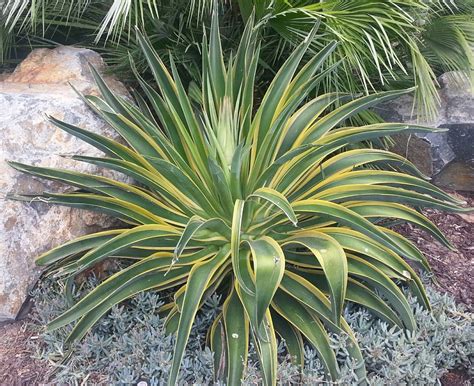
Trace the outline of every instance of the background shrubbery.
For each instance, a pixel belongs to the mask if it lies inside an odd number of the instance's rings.
[[[34,326],[40,333],[40,342],[35,348],[40,359],[56,362],[56,372],[53,376],[54,382],[71,384],[88,378],[90,382],[134,383],[144,379],[153,386],[166,382],[171,364],[173,348],[173,338],[165,333],[163,322],[157,311],[162,302],[157,293],[150,292],[139,295],[120,307],[116,306],[108,316],[100,320],[89,335],[75,347],[73,354],[65,366],[59,362],[64,354],[63,344],[68,334],[68,328],[46,333],[41,327],[67,308],[67,301],[62,290],[63,283],[48,280],[41,283],[33,294],[36,305],[34,319],[39,325]],[[471,369],[474,358],[474,315],[467,312],[450,297],[428,287],[428,293],[433,309],[431,315],[410,299],[419,328],[414,332],[405,332],[390,327],[364,310],[346,310],[345,317],[357,336],[364,354],[371,384],[375,385],[398,384],[436,384],[441,376],[450,369],[460,368]],[[213,379],[213,355],[205,345],[207,329],[220,308],[220,300],[214,297],[209,300],[197,317],[183,363],[180,379],[190,383],[207,384]],[[322,368],[315,353],[307,347],[303,380],[304,384],[313,384],[323,379]],[[337,352],[342,375],[341,383],[353,382],[353,364],[346,361],[345,345],[333,335],[333,344]],[[284,347],[280,345],[282,361],[279,366],[279,380],[283,383],[296,383],[300,380],[298,369],[284,359]],[[246,384],[254,384],[260,377],[255,358],[249,365],[245,380]],[[92,277],[83,288],[90,289],[98,283]]]
[[[447,71],[467,71],[474,66],[474,56],[470,47],[474,42],[474,3],[470,0],[372,0],[362,1],[328,0],[141,0],[5,0],[0,6],[0,63],[13,63],[24,56],[32,47],[51,46],[58,44],[80,44],[100,51],[113,67],[114,73],[121,72],[123,77],[133,78],[128,57],[132,56],[142,73],[147,69],[133,30],[135,25],[148,35],[155,49],[165,58],[170,51],[179,64],[182,73],[189,71],[196,77],[201,62],[199,46],[203,35],[203,26],[209,25],[210,11],[214,2],[220,4],[221,22],[225,50],[235,49],[246,20],[255,5],[257,18],[269,21],[262,36],[263,48],[261,61],[263,66],[262,81],[272,76],[295,46],[303,39],[315,23],[321,22],[321,28],[313,47],[316,52],[329,41],[336,40],[341,43],[328,64],[344,59],[340,67],[329,80],[325,91],[367,91],[406,87],[418,84],[417,100],[422,110],[432,114],[437,104],[436,77]]]

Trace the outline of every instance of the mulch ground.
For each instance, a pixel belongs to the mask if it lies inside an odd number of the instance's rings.
[[[474,213],[460,214],[447,213],[432,209],[428,209],[423,212],[429,219],[439,227],[456,249],[453,251],[445,247],[425,232],[409,224],[399,225],[395,229],[415,243],[427,258],[438,282],[438,289],[452,295],[458,303],[463,303],[469,311],[474,312]],[[474,196],[461,196],[455,193],[451,193],[466,201],[469,207],[474,207]]]
[[[464,304],[470,312],[474,312],[474,247],[474,213],[468,214],[449,214],[431,209],[423,211],[444,233],[457,250],[452,251],[442,245],[424,232],[408,224],[400,225],[395,229],[414,242],[427,257],[438,281],[439,290],[449,293],[460,303]],[[15,323],[0,325],[0,385],[38,385],[47,383],[46,375],[51,368],[48,364],[34,359],[31,342],[35,337],[33,330],[27,319]],[[471,381],[464,371],[455,370],[444,375],[441,380],[443,386],[453,386],[470,385]],[[467,201],[469,207],[474,207],[474,195],[460,197]]]
[[[31,325],[28,320],[24,320],[12,323],[0,325],[0,385],[16,386],[23,385],[37,385],[47,383],[45,378],[48,371],[48,365],[32,358],[33,353],[30,341],[35,338]]]

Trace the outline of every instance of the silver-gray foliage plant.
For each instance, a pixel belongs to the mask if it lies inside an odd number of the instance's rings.
[[[91,383],[135,384],[143,379],[150,385],[160,385],[165,383],[170,369],[173,349],[173,337],[166,334],[163,323],[157,312],[162,303],[157,293],[149,292],[140,295],[124,305],[114,308],[111,313],[100,321],[89,335],[69,353],[65,351],[63,344],[69,332],[68,328],[42,333],[36,344],[36,357],[58,363],[52,378],[57,383],[78,384],[85,380]],[[451,297],[428,287],[428,293],[433,309],[431,314],[418,306],[415,300],[411,299],[418,326],[417,330],[412,333],[399,330],[374,317],[368,311],[348,306],[344,316],[356,334],[365,355],[370,385],[403,384],[440,384],[439,378],[450,369],[463,368],[474,375],[472,363],[474,358],[474,315],[455,303]],[[205,332],[220,309],[219,299],[211,297],[196,320],[187,350],[180,376],[180,383],[205,385],[214,383],[213,353],[205,346]],[[305,367],[302,373],[285,356],[284,343],[279,348],[282,360],[279,366],[279,384],[317,384],[323,381],[323,369],[314,351],[307,348],[305,355]],[[67,306],[67,300],[59,284],[44,280],[33,293],[36,305],[34,319],[40,326],[61,313]],[[346,351],[343,337],[332,336],[332,344],[337,353],[342,376],[340,384],[355,384],[355,365]],[[243,384],[250,385],[260,384],[261,378],[256,358],[249,363]],[[86,289],[97,284],[92,278],[85,284]]]

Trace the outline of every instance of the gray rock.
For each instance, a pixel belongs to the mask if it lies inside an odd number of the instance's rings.
[[[393,137],[395,144],[392,150],[408,159],[417,166],[419,170],[427,176],[433,176],[437,174],[450,162],[456,157],[448,143],[448,137],[447,133],[429,133],[427,134],[395,135]]]
[[[440,173],[435,176],[434,181],[435,184],[441,187],[453,190],[474,192],[474,161],[465,160],[463,161],[453,161],[443,169]],[[470,215],[474,218],[474,213]]]
[[[441,99],[440,118],[440,126],[456,124],[469,124],[474,126],[474,92],[468,78],[461,73],[453,72],[449,72],[442,75],[438,80],[441,87],[439,94]]]
[[[429,122],[414,113],[412,96],[407,95],[378,107],[377,112],[387,121],[417,123],[423,125],[448,129],[447,133],[440,133],[401,135],[395,137],[397,143],[393,150],[406,157],[418,166],[420,170],[429,176],[433,177],[440,173],[451,161],[472,163],[474,156],[474,95],[469,81],[462,73],[450,72],[439,77],[440,91],[439,89],[440,105],[437,116]],[[456,188],[457,184],[453,181],[450,185]],[[442,180],[446,180],[448,174],[444,176]],[[469,186],[464,183],[462,187]]]
[[[67,83],[71,82],[80,89],[89,93],[97,93],[86,63],[91,61],[99,68],[104,66],[100,56],[93,51],[68,47],[60,47],[53,50],[35,50],[6,81],[0,83],[0,233],[0,321],[15,318],[27,296],[28,291],[37,279],[40,272],[34,262],[35,257],[53,247],[79,236],[112,225],[109,218],[88,211],[52,206],[39,202],[26,203],[5,199],[6,194],[23,193],[33,194],[45,191],[63,191],[68,188],[59,183],[36,179],[17,172],[7,165],[6,160],[13,160],[29,164],[72,169],[112,176],[110,172],[100,171],[96,167],[63,158],[59,154],[73,154],[102,155],[99,151],[48,123],[43,115],[47,114],[104,135],[117,138],[118,136],[84,104]],[[109,77],[108,82],[119,92],[126,96],[125,87]]]
[[[469,161],[474,159],[474,124],[464,123],[466,124],[456,124],[444,125],[442,126],[449,129],[448,142],[451,147],[456,155],[456,158],[459,160]]]

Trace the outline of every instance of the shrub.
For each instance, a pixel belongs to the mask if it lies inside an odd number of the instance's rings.
[[[252,338],[265,385],[275,384],[277,373],[277,334],[286,341],[287,349],[295,364],[303,364],[303,337],[316,350],[329,380],[339,379],[339,370],[328,332],[346,335],[349,358],[357,364],[356,375],[361,383],[366,377],[362,353],[342,313],[345,301],[352,301],[369,308],[393,325],[412,330],[416,323],[405,295],[394,281],[406,284],[426,309],[430,306],[419,277],[403,257],[429,270],[425,257],[407,239],[383,226],[383,218],[397,218],[415,223],[449,246],[441,232],[424,216],[406,205],[427,206],[460,212],[460,202],[425,181],[415,167],[404,158],[383,150],[353,148],[353,144],[401,132],[430,132],[435,130],[415,125],[385,123],[359,127],[344,127],[346,119],[380,102],[405,94],[397,90],[352,100],[324,115],[328,105],[350,99],[347,95],[325,94],[305,102],[309,94],[326,76],[317,72],[337,44],[330,43],[301,68],[300,63],[314,36],[314,29],[279,70],[258,107],[253,100],[255,74],[259,56],[257,31],[250,19],[237,52],[224,64],[216,17],[208,40],[203,43],[202,87],[193,86],[189,98],[172,63],[170,73],[144,36],[137,35],[160,90],[156,92],[136,74],[149,98],[149,106],[141,102],[141,109],[114,95],[93,69],[102,97],[88,96],[83,99],[123,137],[129,147],[51,117],[53,124],[105,152],[105,157],[75,156],[71,158],[119,171],[138,182],[134,185],[83,173],[11,163],[14,168],[38,176],[68,183],[79,189],[65,194],[44,193],[39,199],[50,203],[95,210],[115,216],[127,224],[122,228],[96,233],[73,240],[40,256],[37,264],[46,265],[58,276],[74,277],[110,257],[127,262],[125,267],[92,290],[49,324],[50,331],[77,321],[66,343],[78,342],[112,306],[143,291],[174,289],[173,298],[160,308],[168,331],[177,333],[169,383],[175,384],[196,313],[214,292],[223,297],[223,308],[209,329],[209,343],[215,353],[216,379],[227,379],[227,384],[240,384]],[[25,196],[15,197],[33,202],[37,197]]]
[[[40,339],[33,342],[37,357],[57,364],[56,372],[51,380],[58,383],[73,384],[88,379],[93,382],[128,384],[144,380],[150,385],[162,384],[168,378],[174,337],[165,334],[164,319],[156,312],[165,300],[158,292],[143,293],[120,306],[114,306],[109,314],[103,318],[74,350],[69,361],[60,364],[65,352],[64,343],[70,329],[64,328],[45,333],[40,326],[62,313],[67,307],[67,300],[59,282],[46,279],[33,292],[35,302],[34,327],[40,331]],[[409,335],[377,318],[362,308],[351,306],[346,309],[345,316],[358,339],[361,349],[364,353],[369,383],[374,385],[397,384],[436,384],[441,376],[448,370],[462,368],[472,371],[474,343],[473,315],[467,312],[448,295],[443,295],[428,286],[427,293],[432,305],[432,312],[420,308],[414,298],[408,298],[418,326],[415,332]],[[180,382],[210,384],[214,374],[212,354],[209,349],[204,347],[206,331],[212,323],[212,318],[221,311],[221,303],[215,297],[209,299],[198,316],[191,333],[190,343],[186,351]],[[311,385],[323,379],[324,371],[315,352],[307,346],[305,350],[305,363],[302,378],[298,367],[290,363],[281,346],[278,379],[280,384],[297,384],[298,380]],[[341,369],[342,379],[346,384],[354,382],[354,369],[351,362],[345,362],[344,347],[338,337],[332,337],[334,347],[339,347],[338,363]],[[257,364],[247,367],[244,382],[248,384],[261,377]],[[99,283],[92,277],[83,290],[90,290]]]
[[[383,88],[404,87],[415,84],[419,86],[415,94],[420,111],[433,114],[438,104],[436,77],[447,71],[461,71],[468,73],[473,68],[474,58],[471,48],[474,41],[474,3],[470,0],[371,0],[357,1],[335,0],[308,0],[290,1],[250,0],[228,1],[202,0],[197,1],[175,0],[78,0],[25,0],[19,1],[7,0],[0,4],[0,64],[17,56],[18,52],[37,45],[68,44],[85,44],[101,51],[114,70],[130,76],[128,55],[132,55],[141,69],[143,62],[138,43],[133,35],[133,27],[137,25],[149,35],[155,48],[166,56],[170,49],[174,57],[187,70],[199,67],[199,43],[203,33],[202,24],[207,25],[213,5],[218,3],[224,21],[226,48],[231,49],[236,47],[244,23],[255,6],[258,20],[267,23],[260,38],[264,41],[262,59],[266,64],[267,73],[272,74],[293,47],[301,41],[315,24],[321,23],[321,31],[312,43],[312,54],[334,39],[341,43],[327,62],[332,64],[344,58],[344,63],[336,69],[334,74],[323,86],[328,93],[337,90],[344,92],[365,91]]]

